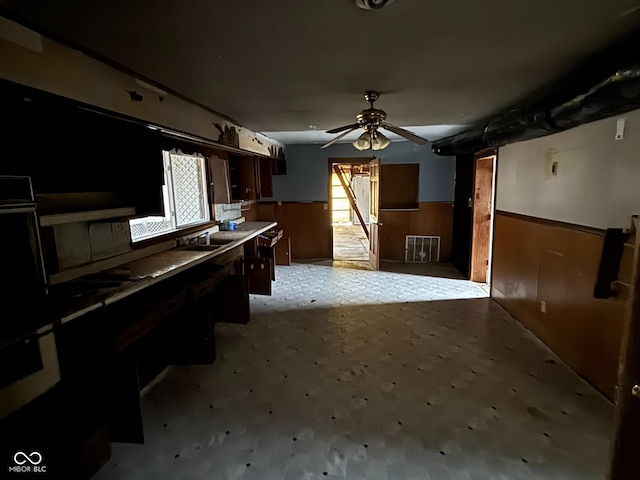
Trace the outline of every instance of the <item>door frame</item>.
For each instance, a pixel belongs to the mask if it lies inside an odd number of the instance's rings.
[[[331,179],[333,172],[333,164],[350,164],[355,165],[368,163],[377,157],[371,156],[372,157],[363,156],[361,157],[329,157],[328,160],[327,193],[329,213],[329,228],[331,231],[330,241],[331,259],[334,260],[334,239],[332,223],[332,190]]]
[[[473,280],[474,274],[473,268],[477,253],[477,243],[478,239],[475,231],[476,195],[478,161],[492,157],[492,170],[491,193],[490,191],[491,201],[490,212],[491,218],[489,224],[488,243],[486,255],[487,259],[487,268],[484,282],[491,286],[493,271],[491,263],[493,259],[493,239],[495,228],[496,197],[498,156],[498,150],[492,148],[480,151],[474,155],[473,166],[473,176],[471,196],[472,200],[471,225],[470,253],[469,260],[469,278],[473,281],[480,281],[478,280]]]
[[[380,270],[380,258],[381,254],[380,247],[380,233],[379,229],[382,224],[380,221],[380,194],[381,172],[382,161],[378,158],[374,158],[370,163],[370,185],[369,208],[369,262],[374,271]],[[373,163],[376,163],[376,167],[375,176],[373,173]],[[374,190],[374,184],[376,191],[375,195],[371,194]],[[375,202],[375,208],[372,208]]]

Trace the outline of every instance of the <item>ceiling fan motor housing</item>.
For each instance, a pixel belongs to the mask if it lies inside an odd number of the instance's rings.
[[[391,3],[396,0],[354,0],[357,6],[363,9],[370,10],[374,10],[382,8],[387,5]]]
[[[372,108],[361,111],[356,117],[359,124],[363,126],[369,125],[378,126],[385,121],[386,117],[386,112],[379,109]]]

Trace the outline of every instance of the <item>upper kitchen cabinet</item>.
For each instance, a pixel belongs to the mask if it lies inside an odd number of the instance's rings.
[[[233,201],[248,201],[257,199],[256,162],[254,156],[249,156],[229,155],[229,174],[231,185],[231,196]]]
[[[269,198],[273,196],[272,175],[272,165],[273,159],[266,157],[230,155],[229,156],[229,176],[231,195],[232,201],[253,201],[264,198]]]
[[[31,176],[35,194],[65,194],[95,192],[111,192],[128,207],[134,207],[137,214],[163,214],[162,196],[163,174],[159,132],[93,110],[89,107],[59,96],[2,80],[0,84],[0,106],[7,120],[3,134],[3,157],[0,174]],[[86,205],[69,205],[70,211],[86,211]],[[107,205],[103,208],[116,208],[122,205]]]
[[[269,198],[273,197],[272,169],[271,165],[274,160],[270,158],[260,157],[257,162],[258,168],[259,190],[259,198]]]

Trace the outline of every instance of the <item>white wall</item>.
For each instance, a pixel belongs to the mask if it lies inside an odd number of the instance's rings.
[[[505,146],[499,149],[496,206],[498,210],[598,228],[628,228],[631,224],[630,215],[640,213],[640,109],[627,114],[584,125],[558,134]],[[626,118],[624,140],[615,140],[616,126],[618,118]],[[554,176],[550,174],[551,161],[558,161],[558,173]]]
[[[352,178],[351,184],[356,198],[356,204],[362,216],[364,223],[369,224],[369,207],[370,185],[370,176],[357,175]],[[360,224],[359,218],[353,210],[352,217],[352,222],[355,226]]]

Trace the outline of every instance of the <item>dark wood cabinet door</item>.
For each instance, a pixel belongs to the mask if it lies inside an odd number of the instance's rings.
[[[216,356],[213,320],[215,313],[215,304],[211,295],[202,298],[178,314],[175,323],[175,335],[171,346],[173,353],[171,360],[171,364],[196,365],[213,364]]]
[[[249,289],[249,293],[265,295],[271,295],[271,283],[273,275],[273,258],[255,257],[245,258],[245,275],[247,276]]]
[[[271,167],[271,163],[272,159],[268,158],[259,158],[258,163],[260,191],[259,192],[259,198],[268,198],[273,197],[272,170]]]
[[[218,286],[213,295],[213,318],[215,322],[247,324],[250,316],[247,278],[243,275],[229,275]]]
[[[109,381],[109,391],[110,415],[109,424],[111,440],[116,442],[137,443],[144,444],[144,434],[140,398],[140,387],[136,360],[134,356],[127,355],[118,358],[113,364]]]

